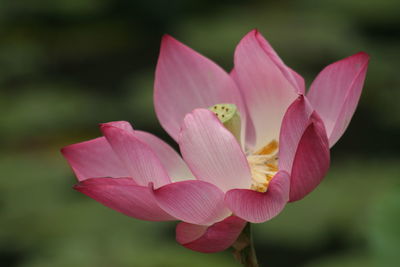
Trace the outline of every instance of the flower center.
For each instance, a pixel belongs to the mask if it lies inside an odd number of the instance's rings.
[[[268,188],[269,183],[278,170],[278,143],[276,140],[272,140],[271,142],[255,153],[247,155],[247,159],[251,170],[252,178],[252,182],[251,189],[260,192],[266,192]]]
[[[247,160],[251,169],[252,180],[251,189],[260,192],[266,192],[268,188],[269,183],[277,172],[278,170],[278,143],[276,140],[272,140],[260,150],[254,153],[253,152],[247,153]],[[224,126],[227,129],[235,136],[239,143],[240,143],[241,122],[239,113],[237,107],[233,104],[224,103],[222,104],[217,104],[208,108],[214,113]]]
[[[234,135],[236,139],[240,142],[241,122],[241,120],[239,112],[236,106],[237,105],[231,104],[226,103],[224,104],[217,104],[209,108],[214,113],[224,126],[227,129]]]

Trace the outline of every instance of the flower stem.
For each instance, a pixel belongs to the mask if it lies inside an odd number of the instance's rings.
[[[251,229],[251,223],[247,223],[247,224],[238,238],[232,246],[234,251],[233,252],[235,259],[241,263],[246,267],[259,267],[256,255],[252,236]]]

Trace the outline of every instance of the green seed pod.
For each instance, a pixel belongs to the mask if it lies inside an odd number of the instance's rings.
[[[241,120],[240,115],[236,106],[237,105],[231,104],[217,104],[213,106],[208,109],[215,113],[218,118],[225,127],[227,129],[234,135],[239,142],[240,143],[241,124]]]

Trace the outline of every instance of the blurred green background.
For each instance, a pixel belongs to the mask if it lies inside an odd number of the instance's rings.
[[[138,129],[150,131],[172,143],[158,123],[153,112],[152,93],[155,66],[162,34],[168,33],[214,60],[228,70],[232,68],[233,51],[240,38],[253,28],[258,28],[272,44],[287,64],[304,76],[308,85],[323,66],[360,51],[367,51],[371,56],[370,68],[359,107],[348,130],[332,151],[332,168],[322,185],[304,200],[288,206],[276,219],[254,227],[257,252],[263,266],[394,266],[399,262],[400,236],[400,104],[399,48],[400,44],[400,2],[396,0],[275,1],[147,0],[124,1],[120,0],[1,0],[0,5],[0,204],[0,265],[29,267],[62,266],[237,266],[229,252],[206,255],[183,249],[174,240],[174,223],[158,223],[137,221],[107,208],[71,189],[76,180],[59,151],[60,147],[99,136],[98,123],[116,120],[128,120]]]

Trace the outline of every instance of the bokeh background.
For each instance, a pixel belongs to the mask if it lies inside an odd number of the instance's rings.
[[[237,266],[229,252],[206,255],[183,249],[174,240],[174,223],[158,223],[137,221],[107,208],[71,189],[76,180],[58,150],[63,146],[99,136],[98,123],[116,120],[128,120],[138,129],[149,131],[172,143],[155,118],[152,103],[153,78],[161,36],[168,33],[230,70],[234,48],[242,36],[257,27],[272,44],[287,64],[304,76],[308,85],[323,66],[360,51],[367,51],[372,57],[360,105],[347,132],[332,150],[332,168],[322,185],[303,201],[289,205],[280,215],[271,221],[254,227],[257,252],[263,266],[395,266],[399,262],[400,236],[400,104],[399,48],[400,44],[400,2],[396,0],[256,1],[166,0],[27,0],[23,1],[1,0],[0,8],[0,265],[29,267],[66,266]]]

